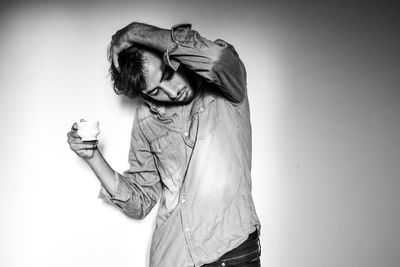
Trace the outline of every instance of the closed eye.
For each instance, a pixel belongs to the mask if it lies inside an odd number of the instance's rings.
[[[156,88],[151,91],[147,93],[147,95],[154,96],[158,94],[159,92],[159,88]]]

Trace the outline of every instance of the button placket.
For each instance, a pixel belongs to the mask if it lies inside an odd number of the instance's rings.
[[[197,261],[197,257],[194,251],[194,248],[191,237],[189,220],[190,216],[189,212],[186,207],[186,205],[182,205],[181,212],[182,226],[184,230],[184,234],[186,238],[187,243],[189,252],[192,258],[195,262]],[[186,197],[187,199],[185,187],[183,184],[181,191],[181,201],[182,203],[186,202]]]
[[[194,123],[193,116],[192,114],[192,117],[188,120],[185,121],[182,125],[182,136],[185,143],[187,145],[192,148],[193,148],[194,142],[194,140],[193,140],[195,136],[194,137],[192,130],[191,132],[191,127],[196,127],[192,125]]]

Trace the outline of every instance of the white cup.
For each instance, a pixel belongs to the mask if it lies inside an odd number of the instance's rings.
[[[81,121],[83,122],[78,122],[78,127],[77,134],[81,137],[82,141],[93,141],[97,140],[97,136],[98,136],[100,132],[99,127],[99,121]]]

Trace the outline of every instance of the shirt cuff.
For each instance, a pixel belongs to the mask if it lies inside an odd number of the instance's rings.
[[[125,202],[129,200],[131,196],[131,192],[130,191],[124,183],[121,183],[120,177],[118,173],[114,171],[114,181],[113,192],[115,192],[115,195],[110,194],[105,188],[102,184],[100,190],[98,197],[98,198],[102,199],[106,202],[111,204],[115,204],[117,202]]]
[[[178,24],[173,26],[170,31],[171,33],[171,37],[173,41],[164,54],[163,59],[165,63],[166,64],[175,71],[179,68],[180,62],[174,59],[170,59],[170,54],[174,51],[175,51],[179,44],[180,45],[185,45],[186,41],[184,40],[186,40],[185,36],[187,36],[187,34],[186,30],[190,30],[192,26],[191,24],[185,23],[183,24]]]
[[[187,23],[182,23],[184,24],[180,24],[174,25],[171,29],[171,37],[174,43],[180,44],[184,44],[186,42],[190,42],[191,40],[191,35],[188,35],[188,31],[186,30],[190,30],[192,26],[191,24]]]
[[[181,63],[174,59],[172,59],[170,58],[170,54],[177,48],[177,44],[176,43],[172,43],[171,45],[164,54],[163,57],[164,63],[174,70],[175,72],[179,68],[180,64]]]

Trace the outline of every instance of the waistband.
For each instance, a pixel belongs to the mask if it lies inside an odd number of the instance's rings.
[[[251,262],[259,260],[259,257],[261,253],[261,249],[259,241],[259,234],[256,229],[256,231],[248,235],[248,239],[241,244],[237,247],[226,253],[213,263],[202,265],[202,267],[230,266],[240,266],[239,264]]]

